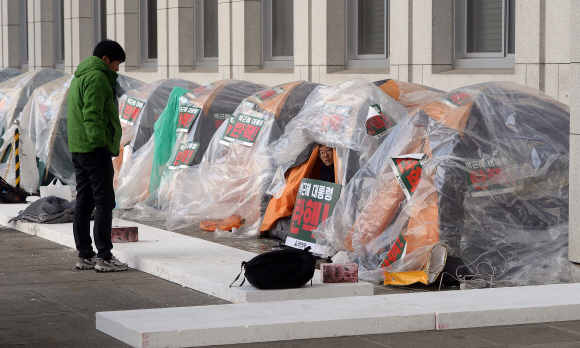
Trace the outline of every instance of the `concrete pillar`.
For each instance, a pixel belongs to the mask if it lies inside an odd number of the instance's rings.
[[[580,36],[580,0],[571,0],[570,19],[570,61],[571,59],[570,94],[571,119],[570,128],[570,166],[569,173],[570,189],[569,212],[569,260],[575,262],[580,263],[580,180],[578,180],[580,176],[580,43],[578,39]]]
[[[345,66],[346,38],[346,1],[324,0],[317,0],[312,2],[312,70],[312,81],[317,82],[321,82],[321,77],[326,74],[344,70]],[[300,38],[296,36],[295,40]]]
[[[158,45],[159,49],[158,56],[158,69],[164,69],[164,65],[167,65],[168,73],[171,76],[175,76],[184,71],[194,70],[194,42],[192,34],[194,31],[194,1],[175,0],[167,2],[167,15],[169,19],[166,26],[161,25],[162,21],[161,17],[164,10],[160,9],[158,14]],[[168,53],[163,52],[164,48]]]
[[[0,0],[0,10],[1,14],[0,35],[1,45],[0,66],[3,68],[8,67],[21,68],[20,45],[21,41],[20,34],[19,0]],[[26,23],[21,24],[26,26]]]
[[[403,81],[410,81],[412,78],[413,50],[413,0],[390,0],[390,14],[396,13],[390,16],[389,24],[390,60],[390,70],[392,78]]]
[[[53,0],[28,0],[28,25],[29,67],[30,70],[37,70],[43,68],[54,68],[54,34],[53,11]]]
[[[219,57],[218,61],[219,65],[219,76],[223,79],[229,79],[233,78],[233,71],[232,67],[233,57],[233,47],[232,40],[233,36],[232,27],[233,22],[232,5],[232,0],[218,0],[218,39],[219,43],[218,52]]]
[[[261,69],[262,53],[261,9],[261,2],[258,0],[235,0],[231,2],[233,15],[231,23],[232,63],[232,77],[235,79],[243,78],[243,74]]]
[[[543,40],[545,33],[545,6],[546,0],[527,0],[525,1],[516,1],[516,26],[515,49],[516,81],[521,84],[544,91],[544,78],[545,46]],[[517,33],[525,33],[522,35]]]
[[[109,39],[116,41],[125,49],[127,59],[120,67],[120,73],[139,69],[139,0],[107,0],[107,35]]]
[[[295,80],[303,80],[310,81],[312,78],[312,4],[313,0],[294,0],[294,64]]]
[[[93,37],[94,24],[93,21],[93,7],[92,0],[64,0],[64,7],[65,52],[65,73],[73,73],[81,61],[86,58],[91,56],[94,48]]]

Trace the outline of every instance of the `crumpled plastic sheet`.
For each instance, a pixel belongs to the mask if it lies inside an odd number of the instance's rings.
[[[221,80],[197,88],[182,95],[172,111],[177,119],[180,109],[185,107],[199,109],[199,113],[195,120],[187,131],[178,132],[176,141],[164,147],[163,152],[167,153],[162,157],[163,162],[153,166],[151,174],[151,180],[149,190],[150,194],[144,204],[137,208],[145,210],[150,207],[160,211],[165,211],[174,190],[178,190],[183,179],[184,168],[168,167],[172,164],[167,162],[176,156],[182,143],[197,142],[199,146],[191,164],[192,166],[199,164],[215,133],[224,122],[228,122],[238,106],[244,99],[264,89],[264,86],[247,81],[235,80]],[[172,130],[174,136],[176,131],[175,124]]]
[[[237,117],[242,114],[264,119],[264,124],[251,147],[232,142],[228,147],[220,142],[229,124],[225,121],[214,135],[199,165],[181,170],[179,175],[183,177],[178,186],[188,189],[173,189],[167,212],[166,224],[172,230],[198,225],[201,220],[221,220],[237,214],[244,218],[245,222],[234,237],[245,237],[259,233],[260,207],[275,170],[265,148],[281,136],[288,124],[299,112],[307,98],[318,85],[310,82],[298,81],[273,87],[255,94],[245,99],[236,109],[233,116]]]
[[[388,96],[373,84],[363,79],[356,79],[336,86],[319,86],[309,97],[301,111],[288,126],[283,136],[268,149],[269,160],[275,165],[276,173],[268,190],[268,194],[277,197],[281,196],[286,186],[285,175],[288,169],[301,163],[297,163],[297,158],[305,158],[302,154],[306,151],[309,157],[312,145],[322,144],[335,149],[339,158],[335,160],[336,182],[342,185],[346,185],[350,179],[369,159],[396,124],[406,116],[407,110],[399,103]],[[375,111],[375,106],[379,106],[385,126],[384,132],[371,136],[367,127],[367,121],[371,115],[380,115]]]
[[[70,74],[36,88],[22,112],[20,119],[21,126],[35,145],[36,155],[38,159],[38,167],[41,182],[45,182],[50,172],[64,184],[71,185],[76,185],[75,171],[68,145],[67,120],[67,94],[74,75]]]
[[[1,83],[7,80],[15,77],[24,73],[23,71],[16,69],[8,67],[0,70],[0,83]]]
[[[123,134],[121,140],[121,148],[130,143],[133,152],[135,152],[148,142],[153,134],[155,123],[165,108],[169,97],[174,87],[181,87],[190,90],[194,89],[200,86],[199,84],[181,79],[173,78],[171,79],[165,79],[141,86],[135,89],[127,91],[119,100],[119,110]],[[135,104],[141,104],[141,108],[133,108],[134,112],[130,116],[126,113],[131,111],[127,102],[128,97]]]
[[[155,145],[155,138],[153,136],[147,143],[134,153],[128,159],[121,167],[118,178],[118,186],[115,192],[115,197],[118,209],[130,209],[137,203],[142,201],[147,197],[151,170],[153,162],[153,156]]]
[[[344,190],[332,216],[313,231],[317,242],[328,246],[326,256],[330,256],[339,250],[351,251],[350,258],[359,262],[361,277],[368,280],[383,279],[383,271],[394,272],[420,271],[425,263],[426,256],[435,244],[442,243],[447,246],[449,253],[445,270],[453,275],[493,274],[500,279],[522,285],[559,283],[580,280],[578,270],[567,260],[568,246],[568,204],[569,128],[570,116],[569,107],[538,91],[509,82],[479,84],[457,89],[421,107],[407,116],[392,132],[370,160],[353,178]],[[418,183],[409,200],[401,187],[390,163],[393,157],[426,153]],[[388,260],[390,251],[400,249],[401,243],[394,243],[401,235],[407,244],[398,260]]]
[[[0,153],[5,154],[13,142],[17,128],[19,132],[19,144],[18,148],[19,152],[20,180],[20,188],[31,194],[37,194],[39,185],[39,176],[36,164],[36,159],[34,155],[35,151],[34,145],[29,137],[19,125],[12,125],[5,133],[2,137],[3,144],[0,148]],[[11,155],[7,156],[9,159],[4,163],[0,164],[0,174],[10,185],[15,186],[16,180],[15,170],[16,162],[16,158],[14,155],[14,147],[10,147]]]
[[[384,92],[391,97],[404,106],[410,111],[412,111],[427,102],[445,93],[444,91],[422,85],[391,79],[386,79],[373,82],[376,85]]]
[[[37,70],[22,74],[0,83],[0,134],[4,134],[5,130],[11,127],[15,120],[17,120],[33,92],[36,88],[61,77],[65,76],[65,73],[47,68]]]
[[[41,184],[48,184],[49,172],[65,184],[76,185],[75,171],[68,145],[67,116],[67,101],[68,91],[74,75],[70,74],[45,84],[35,89],[23,110],[20,117],[20,123],[24,132],[26,132],[35,146]],[[119,74],[115,90],[120,92],[129,87],[136,87],[144,83]]]

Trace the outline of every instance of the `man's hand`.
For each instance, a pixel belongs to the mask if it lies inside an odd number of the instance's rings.
[[[111,160],[112,155],[110,151],[105,147],[94,148],[97,158],[98,161]]]

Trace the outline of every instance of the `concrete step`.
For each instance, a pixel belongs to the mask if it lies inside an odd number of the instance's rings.
[[[343,284],[321,284],[319,270],[315,273],[312,286],[308,284],[298,289],[270,290],[260,290],[252,286],[247,281],[242,287],[236,286],[228,287],[240,271],[241,262],[251,260],[256,254],[212,242],[126,221],[120,220],[120,225],[139,226],[139,241],[132,243],[116,243],[112,252],[120,260],[127,263],[130,267],[205,293],[234,303],[253,302],[260,302],[357,296],[369,296],[373,294],[373,285],[365,282]],[[75,249],[72,224],[52,224],[8,223],[9,219],[18,215],[19,211],[26,208],[27,204],[4,204],[0,210],[0,224],[30,234],[38,236]]]
[[[567,284],[491,289],[421,293],[277,302],[139,310],[96,313],[96,329],[135,347],[183,347],[246,343],[402,332],[466,328],[575,320],[580,320],[580,284]]]

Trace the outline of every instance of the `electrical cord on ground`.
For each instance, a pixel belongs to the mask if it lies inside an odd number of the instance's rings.
[[[443,277],[446,274],[450,276],[461,284],[464,284],[465,289],[490,288],[511,287],[519,285],[516,282],[499,279],[505,274],[507,267],[507,259],[497,250],[490,250],[480,255],[471,263],[457,267],[455,275],[448,272],[442,272],[441,274],[439,286],[439,292],[441,289]],[[475,274],[471,275],[459,276],[458,271],[459,269],[473,265],[483,256],[496,251],[504,260],[504,266],[500,273],[496,274],[495,268],[487,262],[483,261],[477,264]],[[488,266],[491,270],[491,274],[480,270],[480,266]]]

